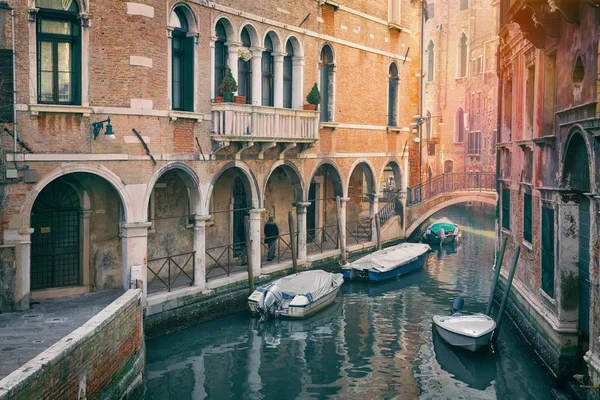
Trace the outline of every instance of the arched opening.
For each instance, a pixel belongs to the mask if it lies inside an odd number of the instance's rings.
[[[239,57],[238,60],[238,96],[245,96],[246,100],[246,104],[252,104],[252,64],[250,60]],[[249,29],[253,28],[250,26],[245,26],[241,32],[241,42],[245,51],[250,51],[252,44],[251,35]]]
[[[399,82],[398,69],[396,63],[391,63],[389,68],[388,79],[388,126],[398,126],[398,90]]]
[[[455,172],[454,171],[454,162],[451,160],[445,160],[444,163],[444,173],[446,174]]]
[[[265,37],[264,44],[265,49],[262,54],[262,106],[274,106],[274,95],[275,91],[274,84],[274,58],[273,54],[274,50],[274,36],[276,40],[276,36],[273,32],[269,32]]]
[[[464,142],[465,120],[463,108],[459,107],[455,115],[455,142],[458,143],[462,143]]]
[[[427,69],[427,82],[431,82],[434,80],[434,76],[435,54],[435,49],[434,44],[432,40],[430,40],[427,47],[428,62]]]
[[[296,213],[296,203],[302,201],[302,184],[297,170],[289,165],[283,164],[273,170],[266,181],[264,193],[264,207],[266,211],[265,220],[265,225],[262,231],[263,239],[261,242],[263,246],[262,253],[262,258],[268,262],[279,262],[283,260],[291,259],[291,240],[288,219],[289,212]],[[276,230],[279,236],[273,235]]]
[[[373,172],[369,165],[364,162],[359,162],[350,173],[348,188],[348,200],[346,208],[346,216],[347,242],[356,244],[370,241],[372,237],[373,227],[372,219],[375,213],[376,186]]]
[[[245,270],[248,254],[246,243],[245,216],[249,216],[251,208],[259,206],[253,203],[253,184],[242,169],[236,166],[227,168],[216,176],[209,202],[209,213],[212,219],[206,223],[206,277],[207,281],[218,277],[227,276],[234,272]]]
[[[580,56],[579,55],[576,59],[575,65],[573,70],[572,79],[573,83],[576,84],[580,84],[583,82],[585,75],[585,70],[584,65]]]
[[[320,80],[321,103],[320,118],[320,122],[329,122],[333,121],[334,81],[334,57],[332,48],[326,43],[321,50],[319,62]]]
[[[159,177],[153,187],[148,200],[147,217],[151,225],[148,231],[147,267],[148,293],[153,293],[194,284],[194,217],[198,205],[197,186],[193,179],[182,170],[176,168],[167,171]]]
[[[223,79],[225,76],[227,68],[228,51],[227,42],[228,39],[225,24],[229,24],[229,21],[222,19],[217,22],[215,29],[215,34],[216,38],[215,45],[214,74],[214,96],[216,97],[221,95],[219,88]]]
[[[467,43],[467,35],[463,32],[460,38],[459,45],[459,64],[458,77],[466,77],[467,73],[468,52]]]
[[[172,61],[171,81],[172,85],[172,110],[193,111],[194,105],[194,37],[189,35],[191,23],[186,15],[189,11],[185,6],[177,6],[172,12],[170,20],[171,27],[173,28],[171,41]]]
[[[590,192],[591,188],[590,181],[590,162],[585,141],[580,131],[572,134],[567,146],[564,158],[564,167],[562,181],[563,187],[579,195],[575,197],[578,208],[578,281],[577,290],[578,306],[578,330],[581,340],[579,344],[580,355],[585,354],[589,345],[590,327],[590,267],[591,207],[590,200],[585,194]]]
[[[32,298],[53,296],[51,289],[64,288],[71,294],[122,288],[122,264],[120,230],[120,224],[124,219],[124,212],[120,196],[109,182],[95,174],[75,172],[57,178],[44,187],[34,201],[31,212],[31,226],[34,230],[31,236],[31,257],[30,280]]]
[[[286,50],[285,48],[286,55],[284,56],[283,67],[283,107],[291,109],[293,105],[293,85],[294,71],[293,64],[294,52],[294,48],[291,40],[288,40],[286,44]]]
[[[310,204],[307,208],[307,253],[323,252],[324,250],[337,248],[339,247],[338,234],[338,223],[337,218],[336,197],[343,197],[342,181],[337,168],[332,163],[324,162],[317,169],[312,176],[308,190],[307,200]]]
[[[398,195],[400,190],[402,190],[402,172],[400,167],[396,161],[390,161],[385,167],[382,174],[380,178],[381,186],[380,184],[381,192],[381,196],[385,199],[390,199]]]

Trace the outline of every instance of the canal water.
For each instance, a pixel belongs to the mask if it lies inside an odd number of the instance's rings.
[[[447,314],[454,298],[459,295],[465,297],[465,311],[482,312],[485,308],[491,283],[494,248],[494,209],[480,205],[456,206],[443,210],[443,214],[459,224],[464,232],[461,245],[438,248],[429,253],[424,268],[397,280],[376,285],[345,283],[333,306],[304,321],[271,321],[261,325],[245,311],[156,339],[147,342],[146,399],[288,399],[305,398],[376,399],[551,399],[552,382],[520,337],[510,320],[505,320],[495,346],[488,351],[473,353],[452,349],[432,331],[431,317],[436,314]]]

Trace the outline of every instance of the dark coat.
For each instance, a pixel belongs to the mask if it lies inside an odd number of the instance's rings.
[[[266,223],[264,227],[264,231],[265,241],[272,241],[276,239],[279,235],[279,231],[278,227],[274,222],[270,221]]]

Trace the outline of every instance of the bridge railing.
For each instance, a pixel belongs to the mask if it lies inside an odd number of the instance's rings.
[[[449,173],[436,176],[431,179],[413,187],[407,188],[407,205],[415,205],[438,195],[450,192],[459,191],[486,191],[495,190],[495,173],[491,172],[458,172],[456,173]]]

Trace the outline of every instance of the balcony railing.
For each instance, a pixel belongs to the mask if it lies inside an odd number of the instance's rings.
[[[212,129],[211,134],[213,139],[219,141],[252,141],[275,142],[301,142],[310,143],[317,140],[319,127],[318,114],[314,111],[297,110],[230,103],[214,103],[211,108],[212,118]]]

